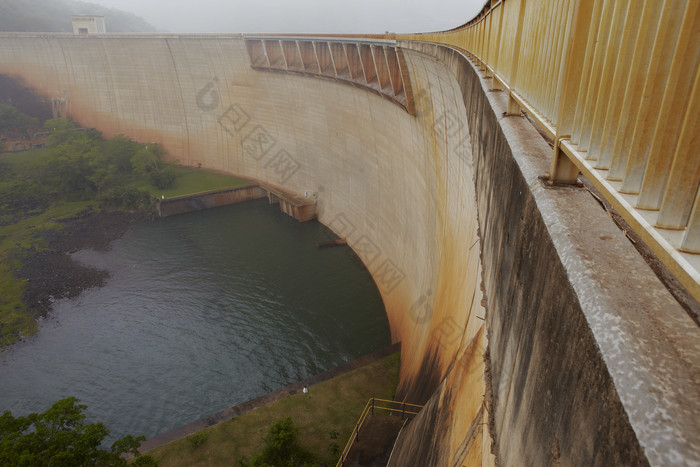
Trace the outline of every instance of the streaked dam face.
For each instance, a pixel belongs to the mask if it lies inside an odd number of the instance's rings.
[[[346,242],[370,272],[386,310],[392,341],[402,344],[401,371],[397,399],[426,406],[398,438],[390,466],[537,465],[667,465],[700,463],[700,398],[700,330],[667,291],[588,187],[543,183],[552,166],[553,149],[529,121],[543,118],[527,97],[547,96],[540,109],[578,100],[574,89],[563,97],[527,68],[546,72],[545,51],[529,49],[518,57],[512,54],[523,24],[534,24],[521,43],[530,45],[542,27],[562,28],[564,21],[547,23],[548,11],[575,11],[618,7],[626,2],[488,2],[501,16],[478,16],[477,36],[460,29],[432,36],[405,36],[406,40],[172,35],[120,36],[0,35],[0,73],[13,75],[53,103],[55,111],[109,136],[122,133],[140,141],[159,142],[183,164],[228,172],[315,199],[318,220]],[[645,19],[664,9],[663,21],[698,9],[694,2],[682,2],[683,8],[660,8],[647,1]],[[571,50],[583,49],[580,62],[556,57],[577,75],[590,48],[582,36],[572,36]],[[505,38],[500,47],[490,47],[487,36],[496,31]],[[502,76],[494,81],[495,54],[501,52]],[[544,127],[557,138],[556,122],[544,119]],[[563,68],[548,80],[565,82]],[[613,75],[600,61],[601,76]],[[682,22],[690,32],[695,19]]]
[[[128,434],[156,435],[310,377],[387,346],[391,337],[381,298],[370,275],[349,247],[318,249],[315,243],[327,240],[334,235],[317,222],[298,223],[262,200],[136,224],[105,253],[86,249],[73,255],[79,262],[111,272],[104,287],[87,290],[77,298],[58,300],[36,336],[14,346],[0,358],[0,406],[17,414],[43,411],[61,397],[76,396],[88,405],[88,417],[110,426],[112,441]]]

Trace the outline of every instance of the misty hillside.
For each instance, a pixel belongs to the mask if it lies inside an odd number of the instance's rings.
[[[95,4],[72,0],[0,0],[0,31],[9,32],[72,32],[71,15],[77,14],[96,15],[104,16],[107,32],[154,32],[158,30],[141,18],[133,14]]]

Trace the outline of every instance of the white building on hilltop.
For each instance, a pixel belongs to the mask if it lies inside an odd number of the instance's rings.
[[[103,16],[85,15],[73,15],[72,18],[73,32],[76,34],[87,34],[106,33],[106,28]]]

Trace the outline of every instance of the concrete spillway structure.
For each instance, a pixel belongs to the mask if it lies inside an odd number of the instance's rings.
[[[398,439],[390,465],[617,465],[700,463],[700,331],[671,297],[610,218],[584,188],[547,188],[538,178],[548,168],[550,147],[523,117],[506,117],[507,97],[491,90],[467,58],[452,49],[406,42],[391,46],[400,51],[410,110],[373,89],[364,69],[365,86],[303,72],[303,60],[292,71],[283,56],[266,63],[277,63],[275,72],[251,62],[250,45],[243,36],[121,35],[86,36],[0,34],[0,73],[14,76],[54,103],[55,110],[109,136],[122,132],[140,141],[159,142],[183,164],[221,170],[270,184],[316,201],[318,219],[347,241],[367,266],[383,297],[394,340],[403,342],[399,398],[427,406]],[[333,54],[348,50],[323,41],[334,67]],[[387,42],[376,43],[386,56]]]

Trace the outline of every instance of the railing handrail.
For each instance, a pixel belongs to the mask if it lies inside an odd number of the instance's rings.
[[[383,402],[391,404],[392,404],[415,407],[419,408],[423,408],[423,405],[414,404],[410,403],[392,400],[388,400],[376,398],[371,398],[370,401],[374,400],[376,402]]]
[[[492,88],[504,90],[509,96],[508,115],[519,115],[522,108],[552,141],[553,151],[548,178],[553,183],[573,183],[581,171],[696,300],[700,300],[700,158],[697,144],[700,131],[700,37],[700,2],[693,0],[670,0],[666,2],[647,2],[588,0],[491,0],[476,18],[461,27],[442,32],[391,36],[396,38],[445,45],[466,54],[491,82]]]
[[[359,432],[368,415],[376,410],[387,410],[391,413],[402,413],[402,419],[408,415],[417,415],[419,411],[405,411],[406,406],[413,408],[423,409],[422,405],[413,404],[404,402],[375,398],[370,398],[364,408],[358,421],[355,425],[346,445],[341,454],[336,467],[341,467],[347,459],[347,457],[355,441],[357,440]],[[402,409],[377,405],[377,401],[386,404],[395,404],[401,406]]]

